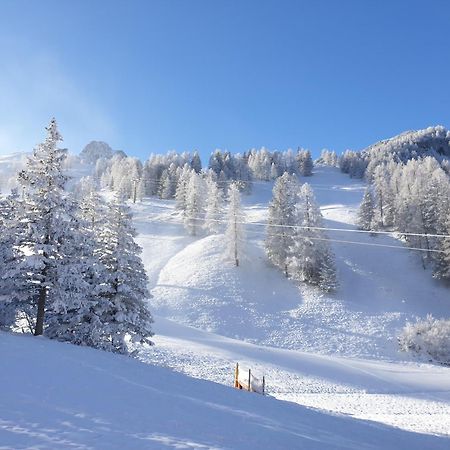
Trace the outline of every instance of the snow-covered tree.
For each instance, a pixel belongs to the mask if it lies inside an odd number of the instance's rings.
[[[222,213],[222,205],[223,201],[222,196],[222,192],[219,188],[217,184],[210,175],[206,180],[206,189],[207,193],[206,206],[204,228],[208,233],[214,234],[218,233],[222,227],[221,221]]]
[[[183,211],[186,209],[186,202],[189,182],[191,175],[193,169],[188,165],[186,164],[183,168],[179,169],[179,173],[175,196],[176,202],[176,208]]]
[[[303,176],[310,176],[312,175],[313,163],[310,151],[308,150],[299,150],[297,155],[298,173]]]
[[[363,230],[370,230],[373,224],[374,214],[374,202],[372,194],[370,189],[366,189],[364,194],[363,199],[360,205],[358,213],[358,218],[357,220],[359,228]]]
[[[0,200],[0,271],[1,275],[0,280],[0,327],[8,328],[14,325],[19,312],[18,303],[21,293],[25,291],[26,273],[22,269],[21,262],[24,256],[23,249],[16,245],[18,241],[18,232],[20,228],[20,223],[17,219],[18,215],[18,211],[21,206],[17,192],[13,190],[12,194],[5,198]]]
[[[56,122],[53,118],[47,128],[47,138],[43,143],[37,146],[27,163],[27,167],[19,175],[19,180],[22,186],[24,197],[21,223],[25,226],[20,237],[20,246],[27,249],[27,254],[21,264],[26,267],[28,275],[27,283],[29,289],[21,293],[21,299],[16,299],[24,308],[29,320],[34,322],[34,335],[41,335],[44,331],[44,324],[45,312],[48,307],[48,298],[52,296],[57,280],[58,265],[64,256],[61,252],[61,242],[68,237],[64,234],[72,231],[71,223],[76,220],[66,212],[66,200],[64,196],[64,186],[66,182],[66,178],[62,171],[62,163],[66,154],[65,150],[58,149],[57,145],[62,139],[58,131]]]
[[[232,183],[229,188],[228,193],[228,200],[227,223],[225,235],[226,243],[226,254],[229,259],[233,261],[236,266],[239,266],[243,254],[243,250],[245,239],[244,224],[244,216],[241,207],[239,187],[234,183]]]
[[[198,152],[196,151],[195,151],[192,158],[191,165],[192,169],[197,173],[199,174],[200,173],[202,169],[202,165],[200,157]]]
[[[137,342],[151,344],[150,338],[153,334],[151,327],[153,320],[146,303],[150,296],[147,286],[148,280],[140,257],[141,249],[134,241],[135,231],[131,222],[132,218],[130,210],[117,196],[108,207],[107,221],[99,234],[99,239],[102,245],[96,251],[96,255],[106,269],[107,278],[101,281],[105,284],[105,293],[101,295],[102,302],[100,310],[96,311],[102,326],[97,332],[97,347],[110,351],[121,353],[129,353],[129,343]]]
[[[293,228],[296,223],[296,206],[299,187],[296,175],[291,175],[286,172],[277,179],[274,185],[272,199],[269,205],[269,214],[267,230],[267,235],[265,243],[266,251],[270,261],[276,266],[283,270],[286,276],[289,276],[288,266],[289,250],[294,243],[293,238],[294,231]]]
[[[306,182],[300,189],[298,200],[296,207],[296,226],[294,227],[293,242],[289,249],[288,263],[290,274],[294,279],[316,285],[327,291],[335,290],[337,283],[334,262],[334,258],[323,231],[322,217],[319,206],[317,204],[312,189]]]
[[[195,236],[198,234],[202,227],[205,193],[204,182],[200,175],[192,171],[190,177],[187,187],[186,200],[186,206],[184,212],[184,225],[189,234]]]

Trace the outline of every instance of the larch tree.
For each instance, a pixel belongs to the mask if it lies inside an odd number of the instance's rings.
[[[203,218],[205,193],[204,190],[204,184],[203,180],[199,174],[195,173],[195,171],[191,171],[186,193],[186,206],[184,212],[184,226],[190,235],[195,236],[200,232],[202,228],[201,226]]]
[[[206,188],[207,194],[205,216],[204,228],[208,233],[213,234],[218,234],[222,226],[221,222],[222,212],[222,202],[223,204],[222,192],[214,180],[211,176],[206,179]]]
[[[225,235],[226,243],[226,254],[228,258],[234,262],[235,266],[239,266],[240,262],[242,258],[245,239],[244,222],[244,217],[241,206],[239,187],[234,183],[232,183],[229,188],[228,193],[228,200],[227,223]]]

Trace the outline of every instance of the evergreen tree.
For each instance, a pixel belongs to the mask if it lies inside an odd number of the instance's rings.
[[[202,169],[202,165],[200,157],[198,152],[196,151],[195,150],[193,157],[192,156],[191,166],[194,171],[198,174],[200,173]]]
[[[296,211],[296,221],[298,225],[294,228],[293,243],[289,249],[288,263],[291,275],[295,279],[317,285],[326,291],[330,291],[336,288],[336,275],[333,256],[331,250],[327,244],[323,229],[322,216],[319,207],[316,202],[313,192],[309,184],[305,183],[300,190]]]
[[[303,176],[310,176],[312,175],[313,163],[310,151],[308,150],[299,150],[297,155],[298,173]]]
[[[372,194],[370,189],[366,189],[361,203],[359,209],[357,222],[360,229],[365,230],[370,230],[373,223],[374,215],[374,202]]]
[[[270,261],[276,266],[283,270],[286,276],[289,277],[288,267],[289,249],[293,244],[293,227],[296,223],[296,206],[299,187],[297,179],[295,175],[290,175],[286,172],[280,177],[276,179],[274,186],[272,199],[269,205],[269,214],[267,230],[267,235],[265,243],[266,251]]]
[[[47,138],[43,143],[37,146],[32,155],[28,160],[26,169],[19,174],[19,178],[24,194],[23,208],[21,221],[25,226],[20,237],[20,246],[27,249],[27,254],[22,263],[29,276],[26,283],[29,288],[27,292],[23,292],[20,300],[30,321],[34,322],[34,335],[41,335],[44,331],[44,324],[45,312],[48,307],[47,301],[49,296],[55,288],[58,264],[64,256],[60,253],[62,241],[66,238],[65,233],[71,230],[70,223],[75,219],[65,212],[64,186],[67,180],[62,171],[62,164],[67,152],[56,147],[62,139],[57,129],[56,120],[52,119],[47,129]]]
[[[8,197],[0,200],[0,271],[1,275],[0,280],[0,327],[8,328],[14,326],[19,312],[18,305],[21,294],[25,289],[26,272],[22,270],[21,262],[24,256],[22,248],[17,245],[17,233],[20,228],[20,223],[17,219],[20,202],[18,196],[17,191],[13,191]]]
[[[151,329],[152,317],[145,302],[151,297],[147,287],[148,281],[140,256],[141,249],[134,241],[135,232],[131,222],[132,218],[130,210],[117,196],[108,207],[107,220],[99,235],[101,246],[96,249],[96,254],[106,270],[107,277],[103,281],[105,288],[101,298],[102,302],[96,312],[102,325],[101,329],[97,330],[97,346],[106,350],[125,354],[129,352],[129,343],[137,342],[151,344],[150,338],[153,334]]]

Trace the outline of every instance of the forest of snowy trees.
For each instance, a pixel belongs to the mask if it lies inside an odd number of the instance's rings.
[[[326,291],[334,291],[337,286],[336,273],[334,265],[334,258],[323,230],[322,216],[311,188],[307,183],[300,186],[297,177],[286,172],[276,180],[273,190],[273,198],[269,205],[269,214],[266,243],[267,254],[271,262],[282,270],[286,277],[316,285]]]
[[[187,152],[182,153],[170,152],[165,155],[152,154],[143,165],[138,158],[128,157],[122,152],[116,152],[110,156],[101,156],[96,158],[95,177],[100,180],[101,187],[110,189],[135,202],[146,196],[156,196],[162,199],[174,199],[177,195],[178,185],[186,182],[187,173],[191,171],[214,180],[225,194],[230,183],[236,181],[240,191],[246,193],[251,192],[253,180],[269,181],[274,179],[286,172],[303,176],[311,176],[313,165],[312,157],[309,151],[300,149],[296,152],[289,150],[282,152],[271,152],[263,148],[259,150],[254,149],[244,154],[233,154],[217,150],[210,156],[208,168],[202,171],[202,165],[198,152],[191,153]],[[100,149],[94,148],[94,157],[106,153],[102,146]],[[87,155],[88,160],[92,159],[90,151]]]
[[[49,124],[45,141],[37,146],[18,178],[19,189],[0,201],[0,270],[2,274],[0,281],[0,326],[60,340],[126,354],[130,352],[130,343],[137,342],[150,344],[152,317],[145,303],[150,296],[147,288],[147,278],[139,254],[141,250],[134,241],[134,232],[129,209],[118,194],[111,203],[104,202],[94,189],[85,193],[81,202],[65,189],[67,178],[62,171],[67,152],[58,148],[58,143],[62,140],[54,118]]]
[[[450,133],[440,126],[420,132],[405,134],[371,148],[364,154],[357,156],[365,161],[365,168],[363,175],[369,184],[360,206],[358,221],[361,229],[371,231],[396,231],[410,248],[420,249],[423,267],[431,267],[435,277],[450,281],[450,179],[447,170],[450,152]]]

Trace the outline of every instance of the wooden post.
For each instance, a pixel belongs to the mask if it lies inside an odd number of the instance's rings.
[[[248,384],[248,391],[251,391],[251,369],[249,369]]]
[[[262,381],[262,394],[265,395],[265,376],[263,376]]]
[[[237,388],[239,387],[238,376],[239,378],[239,363],[236,363],[235,372],[234,383],[234,387]]]

